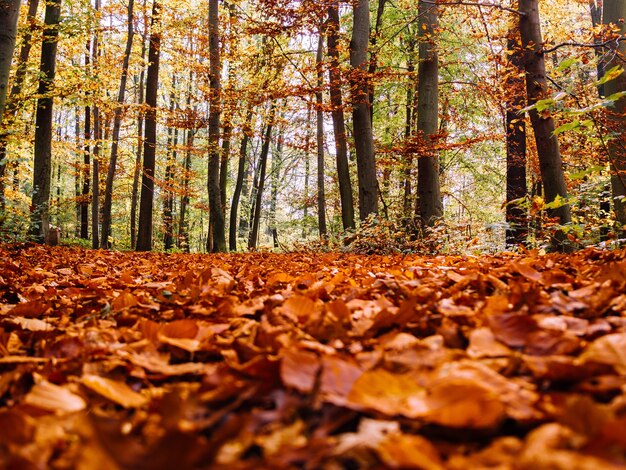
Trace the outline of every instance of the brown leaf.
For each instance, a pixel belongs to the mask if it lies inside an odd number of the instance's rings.
[[[125,383],[90,374],[84,374],[81,379],[81,383],[91,390],[121,406],[131,408],[141,407],[148,402],[148,398],[134,391]]]
[[[61,414],[70,413],[80,411],[86,408],[86,403],[82,397],[72,392],[66,387],[56,385],[45,380],[41,380],[33,386],[29,393],[24,398],[23,403],[45,411]]]

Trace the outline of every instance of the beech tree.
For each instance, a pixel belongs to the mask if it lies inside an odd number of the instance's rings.
[[[357,0],[353,7],[353,30],[350,45],[350,52],[352,100],[353,129],[354,145],[357,162],[357,170],[359,189],[359,213],[362,221],[372,214],[378,213],[378,185],[376,175],[376,165],[372,126],[369,102],[369,91],[367,74],[370,25],[369,0]]]
[[[331,112],[333,125],[337,172],[341,207],[342,221],[344,230],[355,227],[354,214],[354,206],[349,169],[346,130],[343,103],[341,74],[339,68],[339,46],[338,42],[340,27],[338,8],[338,0],[333,0],[328,8],[327,37],[328,49],[327,53],[330,59],[329,70],[329,85]]]
[[[134,35],[133,22],[134,0],[129,0],[127,8],[127,36],[126,45],[123,57],[121,74],[117,99],[117,106],[114,112],[112,137],[110,157],[105,186],[104,195],[104,201],[102,211],[102,236],[100,246],[102,248],[110,248],[111,224],[111,216],[113,193],[113,187],[117,165],[118,152],[123,109],[125,97],[129,65],[133,42]]]
[[[562,226],[571,222],[571,213],[569,205],[562,158],[560,153],[558,139],[554,133],[555,125],[553,117],[549,114],[543,115],[534,108],[529,111],[535,138],[543,187],[547,204],[554,203],[555,207],[551,207],[547,213],[556,218]],[[548,89],[538,4],[538,0],[519,0],[519,24],[522,49],[524,53],[524,63],[528,106],[533,106],[540,100],[546,98],[548,94]],[[556,240],[559,244],[563,240]]]
[[[611,175],[612,197],[614,202],[615,218],[621,226],[622,239],[626,233],[626,205],[624,201],[626,197],[626,137],[625,133],[626,121],[626,96],[621,96],[615,102],[613,108],[608,110],[608,125],[612,135],[608,144],[609,156],[611,167]],[[616,40],[609,43],[610,53],[610,59],[606,65],[606,69],[609,70],[616,66],[622,67],[621,73],[615,78],[604,85],[604,92],[608,97],[617,93],[626,93],[626,72],[623,71],[626,52],[626,43],[623,39],[626,32],[626,0],[604,0],[603,11],[604,23],[616,28],[615,35]]]
[[[138,231],[136,249],[140,251],[150,251],[152,247],[152,239],[154,192],[155,161],[157,134],[157,97],[159,77],[159,69],[161,34],[161,8],[159,0],[154,0],[152,12],[148,57],[149,62],[146,79],[145,100],[146,108],[143,159],[143,168],[139,214]]]
[[[427,227],[433,226],[438,219],[442,217],[443,211],[440,188],[438,156],[435,146],[438,130],[439,119],[438,92],[439,94],[438,79],[439,69],[437,48],[434,39],[438,25],[438,8],[435,3],[420,0],[418,4],[419,12],[419,29],[420,33],[417,102],[417,127],[419,136],[422,140],[423,152],[418,159],[418,196],[417,209],[421,224]]]
[[[39,74],[38,98],[36,112],[33,175],[33,192],[31,206],[31,235],[34,240],[41,243],[47,240],[49,229],[49,204],[51,180],[52,150],[53,100],[52,93],[56,70],[57,49],[61,8],[60,0],[46,0],[44,27]]]
[[[5,105],[8,90],[9,74],[10,72],[13,54],[15,47],[17,32],[17,23],[19,15],[20,0],[0,0],[0,127],[2,124]]]

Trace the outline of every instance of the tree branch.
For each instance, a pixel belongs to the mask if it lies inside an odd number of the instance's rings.
[[[462,0],[450,2],[439,2],[436,0],[423,0],[424,3],[435,5],[438,4],[442,6],[457,5],[472,6],[490,8],[496,8],[500,10],[511,12],[522,16],[526,14],[518,10],[494,3],[484,2],[467,2]]]

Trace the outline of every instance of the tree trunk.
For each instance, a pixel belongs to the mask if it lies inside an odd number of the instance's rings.
[[[232,252],[237,250],[237,220],[239,205],[245,177],[245,169],[247,158],[248,143],[252,132],[251,125],[253,114],[252,108],[250,104],[243,128],[243,135],[240,148],[238,163],[237,177],[230,210],[229,237],[229,248]]]
[[[355,228],[354,213],[354,205],[347,153],[347,143],[343,105],[341,75],[339,68],[339,56],[338,43],[340,24],[338,10],[338,0],[335,0],[328,8],[328,27],[327,31],[328,55],[330,59],[329,74],[329,82],[331,110],[335,142],[336,161],[343,226],[344,230]]]
[[[219,7],[218,0],[209,0],[209,45],[210,67],[210,95],[209,100],[210,104],[208,138],[209,149],[208,176],[207,186],[209,199],[211,246],[211,252],[226,252],[225,231],[225,219],[222,207],[220,185],[220,155],[219,140],[220,136],[221,92],[220,76],[221,72],[219,26]]]
[[[91,149],[90,142],[92,138],[91,121],[91,107],[87,104],[84,109],[84,137],[83,160],[82,174],[83,174],[82,196],[81,207],[81,220],[80,237],[85,240],[89,239],[89,204],[90,182],[90,151]],[[84,57],[85,61],[85,67],[89,69],[91,49],[91,42],[89,39],[87,42],[86,52]],[[88,96],[87,94],[86,101]]]
[[[46,241],[49,230],[49,203],[51,179],[52,141],[53,107],[53,98],[51,94],[55,77],[57,48],[60,18],[60,0],[47,0],[46,4],[43,39],[41,51],[40,71],[36,117],[36,124],[34,150],[33,183],[33,190],[31,210],[31,234],[34,240],[41,243]]]
[[[20,0],[0,0],[0,128],[2,128],[3,118],[8,91],[8,83],[11,66],[17,35],[17,24],[19,16]]]
[[[378,213],[378,186],[376,176],[376,165],[374,149],[372,124],[369,109],[369,93],[367,71],[370,23],[369,0],[357,0],[353,8],[353,31],[350,46],[350,55],[352,87],[353,124],[354,144],[356,153],[359,188],[359,211],[360,219],[364,220],[371,214]]]
[[[405,140],[409,145],[414,133],[413,123],[414,119],[413,113],[415,97],[415,87],[416,81],[414,75],[415,70],[414,57],[414,53],[416,42],[417,41],[410,37],[408,47],[407,73],[408,79],[406,93],[405,116]],[[413,158],[414,156],[412,152],[407,152],[405,156],[402,187],[403,191],[403,217],[406,225],[410,224],[413,215],[412,192],[412,182],[411,184],[413,165]]]
[[[272,157],[271,178],[271,196],[270,203],[269,226],[274,248],[279,248],[276,220],[276,215],[278,199],[278,194],[279,178],[282,165],[283,152],[284,130],[282,127],[277,139],[275,152]]]
[[[5,197],[5,176],[8,163],[7,158],[7,151],[9,132],[7,132],[13,124],[21,102],[17,98],[21,93],[26,72],[32,43],[32,28],[28,28],[22,39],[18,61],[10,92],[6,97],[6,100],[0,110],[0,226],[2,225],[6,202]],[[29,5],[27,17],[27,24],[33,24],[37,11],[39,0],[29,0]],[[11,5],[15,0],[0,0],[0,2],[7,1]],[[9,23],[11,20],[11,13],[5,18]],[[19,2],[17,2],[18,6],[19,13]],[[10,43],[10,39],[6,40]]]
[[[92,220],[91,224],[92,228],[92,248],[96,250],[99,246],[100,222],[100,155],[102,136],[102,116],[98,106],[93,106],[93,138],[94,142],[93,151],[92,176],[92,187],[91,212]],[[100,53],[99,49],[100,29],[99,23],[95,32],[91,53],[93,57],[91,61],[95,69]],[[96,15],[100,8],[100,0],[95,0],[95,7]]]
[[[152,246],[153,209],[154,199],[154,182],[156,147],[157,138],[156,134],[157,126],[157,101],[161,32],[161,9],[159,0],[154,0],[152,14],[148,56],[148,66],[146,82],[146,100],[144,146],[143,171],[142,178],[140,202],[138,232],[136,248],[139,251],[150,251]]]
[[[324,126],[323,103],[323,58],[323,36],[321,28],[320,30],[316,60],[317,76],[317,89],[316,93],[317,115],[317,130],[316,134],[317,146],[317,181],[318,193],[317,197],[318,207],[318,225],[320,237],[325,237],[327,233],[326,214],[326,207],[324,181],[325,174],[324,167]]]
[[[248,246],[250,250],[256,249],[257,245],[261,214],[261,206],[264,187],[267,162],[271,140],[271,135],[275,117],[275,104],[272,102],[270,110],[261,152],[259,166],[259,172],[257,189],[254,204],[254,213],[251,222],[251,229],[249,237]]]
[[[626,205],[624,201],[626,194],[626,97],[621,97],[608,112],[608,128],[615,137],[608,142],[609,158],[611,165],[611,176],[612,198],[614,202],[615,217],[621,229],[620,238],[626,238]],[[613,24],[619,28],[619,34],[626,35],[626,0],[606,0],[604,4],[604,24]],[[617,65],[623,66],[623,58],[626,53],[626,43],[614,41],[609,44],[613,50],[609,55],[611,59],[606,66],[608,70]],[[605,83],[605,92],[608,97],[619,92],[626,92],[626,72],[623,72],[616,78]]]
[[[386,4],[388,0],[378,0],[377,10],[375,22],[374,31],[370,38],[371,48],[372,52],[368,68],[369,77],[373,77],[377,70],[378,63],[377,52],[376,48],[382,25],[382,20]],[[369,95],[368,99],[370,114],[370,119],[373,124],[374,117],[374,86],[370,81],[369,88]]]
[[[551,217],[555,217],[562,226],[571,222],[570,206],[566,203],[567,199],[567,190],[558,141],[554,134],[555,124],[552,116],[543,117],[534,108],[530,113],[531,123],[534,130],[542,181],[547,204],[558,198],[562,199],[562,206],[548,210]],[[542,50],[542,40],[537,0],[519,0],[520,20],[520,30],[526,77],[527,100],[529,105],[534,105],[537,101],[548,97],[548,90],[544,57]],[[555,241],[561,249],[565,248],[562,243],[562,234],[557,233]]]
[[[100,154],[102,134],[101,117],[100,111],[98,107],[94,105],[93,112],[93,123],[94,145],[93,149],[92,178],[92,196],[91,205],[92,227],[92,248],[96,250],[99,246],[100,222]]]
[[[81,142],[81,128],[80,113],[81,109],[79,107],[75,107],[74,111],[75,111],[74,121],[75,121],[74,133],[76,153],[75,192],[75,199],[76,203],[75,208],[75,226],[74,237],[77,238],[80,236],[81,217],[82,202],[81,204],[82,192],[82,182],[83,174],[82,169],[84,156],[80,146]]]
[[[106,249],[111,247],[110,239],[111,235],[111,219],[113,192],[113,186],[117,164],[120,131],[123,111],[130,58],[134,36],[133,21],[134,0],[129,0],[127,8],[127,37],[123,60],[117,99],[117,105],[114,112],[113,128],[112,135],[111,150],[105,186],[102,219],[102,229],[101,248]]]
[[[506,231],[506,245],[519,245],[525,243],[528,227],[527,214],[519,202],[527,195],[526,176],[526,139],[525,118],[518,113],[523,106],[524,86],[524,81],[519,73],[523,68],[523,53],[519,45],[518,36],[515,31],[509,31],[506,54],[509,60],[505,83],[505,88],[508,92],[505,123],[507,160],[506,187],[506,220],[508,224]]]
[[[163,227],[164,232],[163,236],[164,250],[167,251],[171,250],[174,244],[174,221],[173,217],[174,209],[174,194],[173,190],[174,180],[174,165],[176,164],[177,154],[176,148],[178,144],[178,129],[170,127],[168,131],[167,160],[166,163],[164,183],[163,194],[164,192],[163,211]]]
[[[438,10],[436,5],[420,0],[418,8],[420,18],[418,26],[420,33],[417,102],[417,130],[423,144],[423,152],[418,159],[418,179],[417,188],[418,200],[416,207],[422,227],[432,227],[443,215],[443,209],[440,190],[439,164],[437,151],[434,147],[436,137],[439,129],[438,122],[438,54],[435,42],[435,35],[438,28]]]
[[[594,29],[601,25],[603,21],[603,0],[589,0],[591,20],[592,20],[592,26]],[[602,43],[602,39],[599,35],[594,38],[594,43],[598,46],[594,50],[597,62],[596,66],[597,76],[597,80],[600,80],[604,75],[605,68],[604,59],[604,51],[600,44]],[[600,84],[597,88],[599,97],[604,97],[605,90],[604,89],[604,84]]]
[[[180,210],[178,243],[178,247],[187,253],[190,251],[189,236],[189,224],[187,216],[187,211],[190,201],[189,190],[192,156],[192,150],[194,142],[195,129],[188,127],[187,132],[186,147],[184,165],[183,190],[183,194],[180,201]],[[188,107],[190,103],[188,100]]]
[[[135,164],[133,174],[133,182],[131,196],[130,231],[131,233],[131,250],[136,248],[137,229],[136,225],[140,175],[142,167],[143,134],[144,114],[143,110],[139,109],[137,116],[137,144],[135,156]],[[144,104],[144,85],[145,71],[143,67],[135,84],[137,91],[137,104],[140,105]],[[145,57],[146,47],[145,35],[142,38],[142,50],[141,54],[142,62]]]

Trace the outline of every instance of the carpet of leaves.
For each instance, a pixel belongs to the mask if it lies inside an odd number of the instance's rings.
[[[275,254],[183,255],[125,253],[30,245],[0,245],[0,468],[157,469],[229,468],[314,469],[373,468],[460,469],[626,469],[626,253],[589,250],[571,255],[544,255],[534,252],[518,255],[446,257]]]

